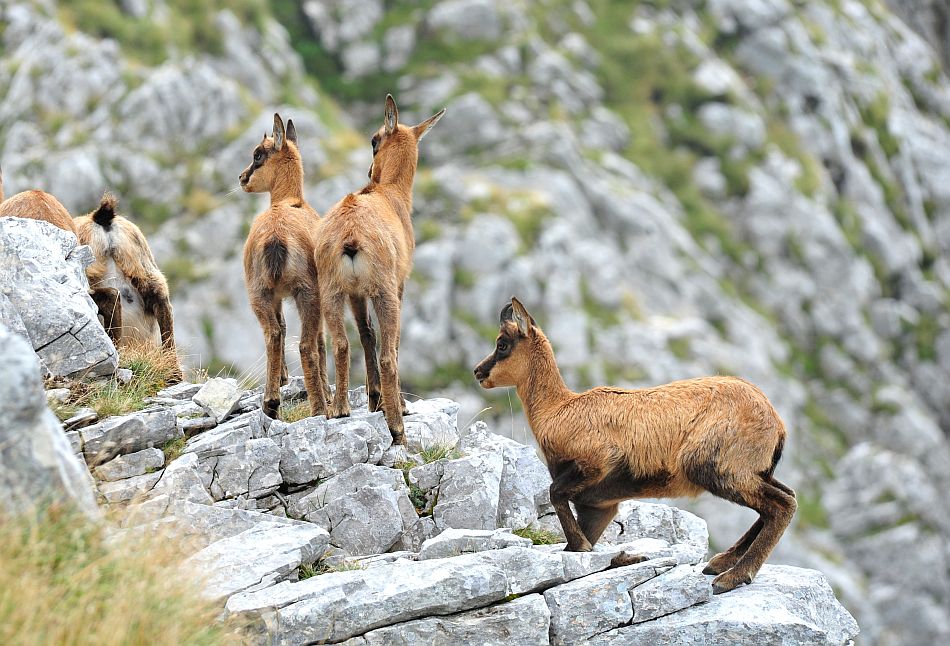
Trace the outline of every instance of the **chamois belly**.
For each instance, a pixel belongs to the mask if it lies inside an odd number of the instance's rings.
[[[161,333],[156,318],[145,311],[141,296],[124,274],[119,271],[111,258],[107,263],[107,272],[105,277],[101,282],[102,286],[114,288],[118,291],[121,303],[122,324],[120,345],[143,344],[150,344],[156,347],[161,346]]]

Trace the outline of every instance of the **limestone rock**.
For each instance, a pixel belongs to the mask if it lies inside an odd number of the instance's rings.
[[[99,491],[108,503],[112,504],[127,503],[137,499],[144,499],[161,478],[162,472],[158,471],[111,482],[101,482],[98,486]]]
[[[633,612],[632,623],[639,623],[676,612],[694,605],[708,601],[712,596],[712,588],[709,581],[701,572],[701,568],[690,565],[678,565],[677,567],[635,587],[629,591],[632,602]]]
[[[0,509],[12,513],[24,512],[49,499],[68,502],[88,516],[98,516],[93,490],[86,466],[76,456],[57,419],[47,407],[36,357],[26,339],[11,332],[0,322]]]
[[[616,521],[620,523],[622,530],[614,542],[621,543],[640,538],[654,538],[664,540],[673,547],[675,554],[681,563],[695,564],[704,559],[708,548],[708,532],[705,521],[691,513],[671,506],[635,501],[622,502]]]
[[[177,501],[182,502],[188,501],[208,505],[212,504],[214,500],[205,487],[201,476],[199,462],[196,455],[188,453],[181,456],[168,464],[164,470],[160,479],[153,488],[151,495],[160,495],[164,494]]]
[[[148,448],[137,452],[119,456],[95,468],[94,473],[97,478],[108,481],[113,481],[146,474],[148,472],[163,468],[165,459],[163,452],[157,448]]]
[[[531,540],[517,536],[503,529],[495,530],[475,530],[455,529],[449,528],[436,536],[425,541],[422,545],[418,556],[419,560],[448,557],[466,553],[472,553],[514,546],[531,547]]]
[[[284,480],[290,484],[304,484],[327,478],[342,472],[359,463],[378,463],[383,453],[392,444],[392,437],[381,412],[356,417],[328,420],[323,417],[310,417],[286,426],[286,430],[279,439],[281,448],[280,471]]]
[[[211,378],[192,396],[193,401],[204,409],[208,415],[214,418],[219,424],[227,418],[237,407],[244,393],[238,386],[234,379],[226,378]]]
[[[503,456],[496,453],[481,452],[476,454],[453,460],[441,460],[411,469],[409,473],[410,481],[431,492],[432,497],[437,501],[431,512],[437,528],[495,529],[496,524],[500,486],[503,468]]]
[[[95,465],[103,463],[118,455],[137,452],[147,448],[160,447],[170,441],[181,437],[181,433],[176,424],[176,418],[173,412],[165,410],[148,410],[121,416],[112,417],[97,424],[79,430],[87,463]]]

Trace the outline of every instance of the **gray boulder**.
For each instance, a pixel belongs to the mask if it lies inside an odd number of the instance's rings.
[[[97,465],[108,461],[118,455],[132,453],[155,447],[161,447],[168,442],[183,436],[177,425],[175,413],[169,410],[158,409],[143,411],[109,418],[99,423],[79,430],[87,463]]]
[[[709,600],[712,596],[712,586],[697,566],[679,565],[673,569],[630,590],[633,612],[632,623],[638,623],[651,620]]]
[[[89,296],[85,269],[94,259],[88,247],[80,246],[75,236],[46,222],[5,216],[0,222],[0,321],[13,330],[26,334],[40,360],[44,374],[66,376],[86,374],[109,375],[117,368],[118,358],[113,344],[99,322],[96,305]]]
[[[455,646],[459,644],[478,644],[482,646],[507,646],[513,644],[524,646],[549,644],[548,636],[550,613],[543,597],[538,594],[531,594],[514,600],[480,609],[443,617],[429,617],[374,630],[344,643],[353,646],[414,646],[420,644],[428,644],[432,646]]]
[[[477,530],[455,529],[450,528],[424,542],[419,550],[418,559],[423,560],[435,558],[443,558],[458,555],[515,546],[526,547],[531,547],[531,540],[517,536],[504,529],[494,530]]]
[[[99,491],[108,504],[117,504],[126,503],[147,498],[151,491],[161,478],[163,472],[159,471],[112,482],[100,482],[98,486]]]
[[[119,456],[110,461],[95,468],[94,475],[101,480],[114,481],[141,475],[162,468],[164,464],[164,455],[161,449],[155,448],[146,448],[141,451]]]
[[[823,644],[838,646],[849,643],[859,632],[857,623],[835,598],[833,591],[824,576],[817,571],[790,567],[765,565],[752,584],[715,597],[705,603],[656,619],[609,631],[590,639],[589,644],[597,645],[641,643],[652,644],[682,644],[688,646],[715,643],[750,645],[772,644],[786,646],[805,644]]]
[[[210,505],[215,501],[205,487],[201,476],[199,463],[196,454],[185,454],[171,462],[164,470],[161,477],[151,491],[151,496],[166,495],[175,500],[181,502],[189,501],[206,505]]]
[[[284,427],[286,431],[278,438],[280,445],[280,471],[283,478],[288,484],[305,484],[336,475],[359,463],[378,463],[384,452],[392,444],[392,437],[381,412],[328,421],[325,417],[310,417]]]
[[[192,400],[219,424],[235,410],[244,395],[244,391],[238,387],[236,380],[229,378],[211,378],[193,395]]]
[[[0,324],[0,510],[13,513],[26,511],[36,505],[52,501],[64,501],[73,504],[88,516],[98,515],[91,479],[84,463],[76,457],[57,419],[48,408],[40,376],[40,368],[36,357],[27,341]]]
[[[502,455],[496,453],[481,452],[455,460],[442,460],[410,469],[409,481],[428,491],[430,498],[436,502],[432,510],[433,519],[438,529],[457,528],[492,530],[496,528],[501,480],[504,462]]]
[[[642,538],[652,538],[664,540],[672,546],[675,555],[681,563],[695,564],[704,559],[708,548],[708,531],[705,521],[691,513],[671,506],[637,501],[627,501],[622,503],[616,521],[620,523],[622,530],[613,542],[622,543]]]
[[[206,452],[200,462],[200,470],[203,481],[213,497],[217,501],[244,496],[251,498],[261,498],[271,494],[283,483],[279,470],[281,451],[277,444],[270,438],[253,438],[242,442],[238,442],[219,449],[209,456]]]

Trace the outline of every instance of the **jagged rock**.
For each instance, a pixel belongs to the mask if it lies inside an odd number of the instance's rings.
[[[495,453],[482,452],[454,460],[444,459],[411,469],[408,476],[411,482],[430,492],[436,503],[431,511],[437,528],[441,530],[449,527],[472,529],[495,529],[498,510],[499,489],[504,463],[503,456]]]
[[[25,331],[40,360],[44,373],[56,376],[113,374],[118,360],[114,346],[97,319],[97,307],[89,296],[85,269],[94,259],[88,247],[78,245],[75,235],[40,220],[5,217],[0,222],[0,288],[5,304],[0,310],[4,317],[1,322],[13,329]]]
[[[704,559],[708,548],[708,532],[705,521],[691,513],[671,506],[635,501],[627,501],[622,503],[616,520],[622,528],[614,542],[622,543],[641,538],[654,538],[664,540],[673,547],[674,553],[680,563],[694,564]]]
[[[816,571],[790,567],[766,565],[761,569],[753,583],[714,597],[707,602],[657,619],[620,628],[592,637],[588,643],[594,645],[642,643],[668,643],[673,635],[677,644],[691,645],[725,643],[741,645],[780,644],[824,644],[837,646],[848,643],[858,634],[858,625],[847,611],[838,603],[825,577]]]
[[[178,417],[177,425],[185,438],[190,438],[203,431],[217,427],[217,423],[215,419],[211,417],[183,418]]]
[[[192,400],[204,410],[220,424],[235,410],[244,394],[243,390],[238,387],[236,380],[228,378],[211,378],[193,395]]]
[[[257,438],[229,445],[212,453],[201,453],[200,465],[202,480],[216,501],[245,495],[251,498],[261,498],[273,493],[283,481],[279,469],[281,450],[271,438]]]
[[[161,478],[162,472],[158,471],[112,482],[101,482],[98,486],[99,491],[108,503],[112,504],[127,503],[137,499],[145,498]]]
[[[414,522],[404,529],[403,533],[391,549],[398,550],[406,550],[417,553],[421,550],[423,544],[429,539],[438,534],[434,520],[429,516],[421,516]]]
[[[532,594],[507,602],[485,608],[443,617],[433,617],[411,621],[374,630],[344,643],[353,646],[412,646],[423,643],[435,646],[454,646],[458,644],[479,644],[483,646],[507,646],[513,644],[524,646],[549,644],[548,637],[550,613],[542,595]]]
[[[163,389],[157,392],[155,397],[161,399],[190,400],[202,388],[203,384],[188,383],[183,381]]]
[[[536,450],[532,448],[490,432],[484,423],[477,422],[463,440],[461,446],[464,451],[482,450],[501,454],[503,459],[503,468],[500,484],[498,510],[496,524],[501,527],[524,528],[538,521],[539,510],[544,510],[550,507],[549,491],[551,479],[547,468],[538,456]]]
[[[409,491],[401,471],[367,464],[358,464],[322,483],[311,492],[295,501],[287,510],[291,517],[306,519],[328,529],[331,534],[331,543],[352,555],[376,554],[389,550],[400,537],[401,533],[416,522],[417,516],[408,496]]]
[[[709,581],[701,572],[697,566],[687,565],[678,565],[673,569],[637,586],[629,591],[632,602],[633,613],[632,622],[639,623],[667,615],[709,600],[712,596],[712,588]]]
[[[407,440],[407,447],[410,451],[415,452],[435,446],[444,446],[453,447],[457,445],[459,440],[459,435],[457,423],[458,403],[448,399],[440,398],[422,399],[408,403],[409,415],[404,417]]]
[[[212,543],[186,561],[184,566],[197,569],[205,575],[204,594],[211,598],[228,597],[239,592],[264,588],[287,577],[303,564],[310,564],[318,560],[325,550],[329,539],[327,532],[319,527],[311,525],[295,525],[259,524],[233,536]]]
[[[83,449],[87,463],[94,465],[103,463],[118,455],[131,453],[154,447],[161,447],[168,442],[181,437],[181,432],[176,423],[176,418],[173,412],[165,410],[150,410],[109,418],[95,425],[81,429],[80,433],[83,443]]]
[[[46,390],[46,395],[47,401],[51,406],[57,404],[66,404],[71,395],[71,391],[67,388],[54,388],[52,389]]]
[[[47,407],[37,360],[29,344],[24,338],[9,331],[4,324],[0,323],[0,509],[9,513],[25,512],[35,505],[49,500],[70,502],[84,514],[94,517],[98,515],[92,486],[85,466],[75,455],[57,419]]]
[[[184,454],[167,465],[160,479],[153,488],[151,495],[160,495],[164,494],[177,501],[183,502],[187,501],[209,505],[213,504],[214,500],[204,485],[197,456],[193,454]]]
[[[448,40],[463,41],[497,40],[501,36],[502,22],[493,0],[446,0],[435,5],[427,16],[427,25]]]
[[[101,480],[114,481],[141,475],[162,468],[165,462],[163,452],[157,448],[148,448],[141,451],[119,456],[110,461],[94,468],[94,475]]]
[[[201,461],[223,454],[236,445],[243,444],[252,439],[256,439],[264,436],[264,430],[260,419],[262,415],[258,412],[252,412],[233,418],[227,422],[188,440],[183,452],[195,452]]]
[[[622,567],[589,576],[546,590],[543,595],[551,611],[551,627],[550,632],[552,644],[568,644],[581,642],[593,636],[629,622],[633,616],[633,608],[629,591],[636,586],[661,574],[676,565],[675,559],[663,558]]]
[[[67,431],[65,434],[71,448],[74,454],[82,460],[82,441],[78,431]]]
[[[519,537],[503,529],[495,530],[470,530],[449,528],[436,536],[425,541],[422,545],[418,555],[419,560],[450,557],[465,553],[472,553],[514,546],[530,547],[532,543],[530,539]]]
[[[72,431],[76,429],[82,428],[98,421],[98,414],[94,409],[86,407],[87,408],[81,408],[72,416],[63,422],[64,429],[68,431]]]
[[[329,477],[342,472],[359,463],[378,463],[383,453],[392,444],[392,438],[381,411],[360,417],[328,420],[324,417],[310,417],[288,425],[279,440],[281,449],[280,470],[283,479],[290,484],[305,484]]]

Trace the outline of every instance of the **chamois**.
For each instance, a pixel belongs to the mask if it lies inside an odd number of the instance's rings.
[[[710,559],[703,573],[719,575],[712,582],[714,593],[721,593],[752,581],[789,524],[797,507],[794,491],[772,477],[787,437],[784,424],[764,394],[754,385],[735,377],[705,377],[674,382],[663,386],[632,390],[602,387],[575,394],[567,388],[560,374],[549,340],[516,297],[502,310],[495,350],[473,370],[481,387],[515,386],[552,477],[550,496],[567,539],[567,551],[590,551],[617,512],[619,503],[629,498],[695,496],[704,491],[759,512],[759,519],[732,547]],[[642,558],[626,554],[621,563],[636,562]],[[577,518],[572,514],[569,503],[575,506]]]
[[[79,241],[90,246],[96,261],[85,270],[107,328],[119,345],[144,344],[163,348],[172,353],[176,352],[173,324],[173,312],[166,280],[155,260],[147,241],[139,227],[116,211],[117,202],[115,197],[106,192],[95,210],[75,219]],[[96,298],[97,293],[112,292],[119,294],[119,301],[110,308]]]
[[[0,172],[0,217],[20,217],[45,221],[59,228],[72,233],[79,238],[79,233],[76,223],[64,206],[53,195],[40,190],[29,190],[18,193],[6,200],[3,200],[2,174]],[[97,286],[93,278],[89,276],[90,288],[89,293],[96,304],[104,326],[114,343],[119,344],[121,323],[121,311],[118,291],[108,286]]]
[[[294,299],[302,324],[299,348],[305,383],[313,416],[325,414],[329,390],[326,374],[326,352],[323,331],[313,233],[320,221],[319,215],[303,198],[303,164],[297,145],[297,134],[292,120],[288,119],[286,129],[279,115],[275,113],[272,135],[266,134],[253,151],[251,164],[240,174],[240,184],[245,192],[270,192],[271,206],[255,218],[245,245],[243,258],[245,282],[251,306],[263,330],[266,344],[267,372],[262,409],[270,417],[276,419],[280,402],[279,386],[287,381],[287,369],[284,354],[286,327],[282,312],[282,300],[288,296]]]
[[[405,283],[410,274],[415,243],[411,219],[413,182],[418,160],[418,142],[443,115],[444,109],[412,128],[398,123],[398,109],[391,95],[386,96],[384,122],[372,138],[373,160],[368,173],[370,181],[361,191],[347,195],[328,212],[317,234],[316,253],[325,318],[332,338],[336,373],[336,392],[329,411],[332,417],[348,416],[350,411],[347,395],[349,372],[349,345],[344,324],[344,299],[348,299],[357,324],[365,359],[370,411],[383,409],[394,443],[405,443],[402,415],[407,411],[400,392],[398,366],[401,303]],[[376,340],[366,300],[371,298],[380,329],[380,357],[377,365]]]

